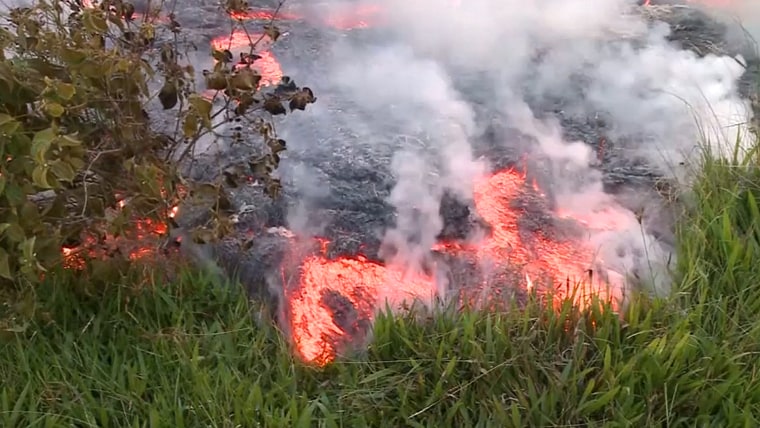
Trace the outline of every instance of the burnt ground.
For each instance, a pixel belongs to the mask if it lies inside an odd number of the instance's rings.
[[[231,198],[239,213],[238,232],[220,244],[209,248],[206,256],[219,264],[224,272],[245,284],[252,296],[276,302],[279,292],[271,292],[262,284],[278,284],[281,280],[279,268],[287,257],[293,264],[291,240],[282,234],[282,227],[298,230],[304,235],[313,234],[330,238],[327,257],[361,254],[378,261],[383,232],[395,223],[394,209],[385,201],[395,183],[389,168],[391,156],[398,146],[379,139],[376,132],[380,128],[385,136],[405,134],[396,122],[380,123],[373,117],[376,128],[363,130],[352,127],[352,122],[372,113],[343,101],[326,87],[320,92],[319,84],[310,84],[315,90],[321,112],[318,119],[305,115],[292,115],[280,129],[290,144],[279,171],[284,183],[284,195],[274,202],[263,194],[261,186],[254,184],[234,189]],[[318,59],[321,47],[344,35],[336,31],[314,28],[302,23],[284,23],[281,27],[292,34],[281,41],[274,50],[284,70],[294,70],[293,76],[298,83],[304,84],[322,71]],[[673,42],[702,54],[718,49],[722,52],[743,53],[744,46],[732,50],[722,42],[723,28],[699,12],[689,8],[679,8],[667,13],[660,11],[657,17],[671,24]],[[568,139],[583,141],[595,147],[605,138],[605,122],[598,117],[572,116],[565,113],[566,100],[533,99],[533,109],[558,118]],[[624,185],[651,189],[658,177],[647,166],[628,159],[615,158],[615,141],[608,141],[601,167],[606,186],[611,190]],[[491,123],[474,143],[476,151],[487,156],[497,168],[511,166],[521,155],[494,143],[507,136],[519,138],[514,130],[502,128],[486,114],[484,119]],[[465,237],[475,227],[483,226],[472,209],[451,197],[447,197],[440,208],[445,224],[442,238],[453,239]],[[234,148],[226,151],[221,160],[225,166],[254,155],[249,148]],[[459,281],[471,278],[471,267],[449,260],[450,278]],[[194,226],[205,215],[184,206],[178,221],[181,226]],[[197,178],[210,178],[221,169],[218,159],[194,170]],[[741,89],[749,95],[752,82],[757,80],[757,62],[750,56],[750,66]],[[553,219],[545,213],[535,212],[528,215],[546,231],[554,227]],[[351,32],[351,38],[372,37],[372,29]],[[197,24],[205,28],[214,27],[207,22]]]

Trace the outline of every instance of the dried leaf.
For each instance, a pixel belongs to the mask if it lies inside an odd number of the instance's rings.
[[[219,71],[213,72],[204,72],[204,76],[206,81],[206,85],[207,89],[212,90],[224,90],[227,86],[227,80],[223,72]]]
[[[285,150],[286,150],[286,141],[282,139],[268,139],[267,141],[267,145],[268,145],[272,153],[276,155],[277,154]]]
[[[264,26],[264,31],[266,35],[270,38],[272,42],[276,42],[281,35],[281,32],[278,27],[272,24],[268,24]]]
[[[193,138],[196,134],[198,130],[198,117],[196,113],[191,110],[185,117],[182,128],[183,132],[183,136],[188,139]]]
[[[235,108],[235,115],[243,115],[253,103],[257,102],[257,101],[251,92],[246,92],[241,94],[238,100],[238,103]]]
[[[260,74],[254,70],[246,66],[245,68],[239,69],[232,77],[230,81],[232,88],[241,91],[251,91],[257,88],[262,78]]]
[[[273,115],[287,114],[287,112],[281,101],[279,97],[274,96],[270,96],[265,99],[263,106],[266,111]]]
[[[233,55],[231,51],[227,49],[221,50],[214,49],[212,52],[212,58],[215,60],[223,63],[227,63],[232,62],[233,58]]]
[[[267,177],[274,171],[271,155],[265,155],[248,162],[249,167],[254,177],[258,178],[262,178]]]
[[[211,119],[212,103],[208,100],[204,98],[197,94],[193,94],[189,96],[188,101],[189,103],[200,118],[204,126],[210,130],[212,127]]]
[[[306,87],[295,93],[290,99],[289,105],[290,111],[297,110],[305,110],[307,105],[315,102],[316,98],[310,88]]]
[[[265,193],[273,199],[277,198],[281,195],[282,187],[280,179],[270,179],[265,187]]]
[[[126,21],[130,21],[133,19],[135,11],[135,6],[131,3],[127,2],[123,2],[125,3],[122,3],[122,16]]]

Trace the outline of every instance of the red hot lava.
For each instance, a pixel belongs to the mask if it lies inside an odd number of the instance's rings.
[[[436,295],[435,282],[432,278],[408,274],[401,269],[371,261],[362,256],[352,258],[344,257],[331,260],[321,255],[313,255],[306,258],[299,268],[301,273],[298,286],[287,294],[287,305],[292,338],[299,354],[305,361],[323,365],[335,359],[338,344],[347,342],[353,339],[353,332],[363,320],[372,320],[375,312],[386,303],[392,307],[397,307],[405,302],[421,299],[428,301]],[[337,292],[350,303],[351,307],[346,312],[356,312],[347,322],[336,322],[336,318],[345,316],[345,314],[335,314],[325,302],[331,292]]]
[[[321,18],[317,18],[310,14],[301,15],[293,12],[279,12],[275,14],[273,10],[259,9],[252,9],[243,13],[232,13],[230,16],[235,19],[242,20],[258,20],[263,21],[286,20],[303,20],[316,21],[317,24],[323,25],[340,30],[346,30],[366,28],[376,24],[380,19],[382,11],[380,5],[369,5],[365,4],[347,8],[334,9]]]
[[[227,49],[236,54],[240,52],[248,53],[251,43],[258,42],[256,55],[260,57],[254,61],[253,68],[262,75],[261,85],[274,85],[281,81],[283,74],[281,67],[277,59],[268,48],[272,43],[268,36],[260,34],[250,34],[240,30],[236,30],[231,35],[221,36],[213,39],[211,43],[212,48],[218,50],[223,50]]]
[[[615,303],[615,296],[604,283],[589,279],[589,270],[594,254],[579,242],[555,240],[541,232],[525,232],[517,225],[524,212],[512,206],[513,201],[525,192],[535,192],[532,185],[528,185],[523,174],[513,169],[508,169],[476,181],[474,189],[474,204],[478,213],[492,228],[491,234],[480,242],[472,244],[440,243],[433,250],[464,257],[473,257],[482,265],[523,269],[525,281],[521,284],[502,284],[507,287],[519,286],[530,290],[542,275],[556,284],[547,294],[553,295],[555,304],[569,298],[579,308],[587,307],[592,296]],[[358,319],[372,320],[376,311],[385,307],[386,302],[392,307],[418,299],[428,303],[436,295],[438,287],[434,277],[405,274],[401,267],[386,266],[359,256],[351,258],[345,257],[331,260],[325,257],[323,248],[322,254],[307,257],[300,267],[299,285],[287,294],[290,328],[297,352],[305,361],[322,365],[335,359],[338,344],[351,339],[353,327],[339,326],[325,301],[330,293],[338,293],[351,303]]]

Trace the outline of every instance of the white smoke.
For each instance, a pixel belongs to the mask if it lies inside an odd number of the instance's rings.
[[[382,0],[379,5],[388,15],[387,41],[357,48],[342,44],[336,47],[335,78],[349,92],[376,111],[424,131],[427,137],[421,144],[437,153],[433,160],[410,147],[401,147],[392,166],[398,182],[389,199],[398,212],[397,227],[386,234],[408,263],[417,263],[443,225],[437,211],[443,190],[452,190],[463,199],[469,198],[474,178],[485,171],[482,162],[473,158],[470,143],[478,131],[475,110],[455,88],[458,81],[475,75],[491,98],[487,105],[501,114],[508,125],[536,141],[528,151],[549,160],[553,194],[558,210],[588,221],[590,232],[588,240],[607,267],[624,274],[634,274],[659,289],[667,288],[667,262],[672,260],[669,249],[644,230],[654,206],[647,201],[638,203],[644,214],[623,207],[619,200],[604,192],[595,153],[586,143],[566,140],[558,123],[531,109],[527,98],[558,97],[574,101],[567,108],[576,113],[606,115],[611,126],[607,135],[627,157],[642,159],[662,175],[682,179],[687,177],[685,168],[706,144],[717,154],[731,156],[738,138],[745,134],[751,109],[737,94],[737,81],[743,72],[742,59],[712,55],[700,57],[667,41],[668,26],[649,23],[635,8],[635,0],[606,0],[590,6],[588,0],[473,0],[458,2],[442,0]],[[585,98],[576,97],[578,78],[586,83]],[[518,142],[505,140],[505,147]]]
[[[384,115],[386,120],[407,129],[415,130],[423,137],[406,139],[393,156],[391,168],[397,182],[388,200],[397,210],[396,228],[388,231],[385,237],[385,245],[392,250],[382,255],[392,262],[401,262],[411,270],[419,270],[444,225],[440,213],[440,202],[445,190],[465,200],[472,198],[472,181],[485,172],[485,164],[473,158],[469,140],[476,131],[474,113],[469,105],[460,99],[444,69],[435,61],[416,56],[412,50],[402,45],[390,44],[357,52],[343,45],[336,48],[338,56],[350,54],[350,60],[338,61],[334,76],[350,94],[354,94],[364,107]]]

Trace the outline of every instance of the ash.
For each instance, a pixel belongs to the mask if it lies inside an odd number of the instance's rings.
[[[297,114],[287,118],[280,130],[290,145],[278,172],[283,181],[284,193],[277,201],[266,197],[259,182],[231,190],[231,197],[238,219],[235,233],[218,244],[191,253],[218,266],[221,273],[243,283],[252,298],[267,301],[276,308],[283,296],[283,265],[299,266],[298,257],[293,256],[293,238],[288,231],[297,230],[300,237],[323,236],[330,240],[325,257],[364,255],[371,260],[382,261],[379,256],[384,231],[395,224],[395,214],[387,199],[395,183],[389,167],[392,154],[409,141],[375,144],[380,138],[371,130],[355,129],[352,123],[371,113],[340,99],[340,88],[325,88],[317,92],[320,114],[318,127],[308,116]],[[615,150],[616,142],[604,140],[609,125],[602,112],[591,117],[570,113],[571,99],[532,98],[526,94],[532,109],[560,119],[566,139],[586,142],[599,150],[600,141],[606,141],[599,166],[606,186],[611,193],[622,187],[651,190],[659,178],[648,166],[618,156]],[[671,41],[700,55],[717,52],[746,55],[748,65],[741,89],[749,94],[752,82],[758,80],[757,61],[743,46],[730,47],[723,40],[724,28],[697,10],[684,7],[659,6],[645,11],[651,19],[667,22],[672,27]],[[508,286],[519,281],[519,274],[510,272],[485,272],[472,261],[439,253],[430,256],[439,262],[439,272],[462,302],[471,302],[495,294],[521,302],[527,298],[527,291]],[[303,57],[319,55],[320,47],[344,35],[332,30],[310,28],[301,22],[290,27],[286,21],[281,26],[293,35],[283,39],[274,51],[284,70],[296,70],[305,78],[295,77],[299,84],[307,84],[308,76],[317,76],[326,71],[316,62],[304,62]],[[521,153],[496,144],[508,137],[513,140],[523,138],[518,131],[502,127],[485,102],[480,102],[479,121],[488,125],[475,143],[476,154],[486,157],[498,169],[521,164]],[[447,194],[439,210],[445,224],[439,238],[443,240],[464,240],[476,233],[488,233],[488,226],[470,206]],[[567,236],[568,226],[555,218],[542,198],[530,194],[515,202],[523,214],[519,225],[527,232],[540,229],[548,236]],[[250,147],[228,147],[220,153],[202,158],[192,171],[195,179],[212,179],[221,169],[258,154]],[[325,303],[333,312],[336,323],[347,332],[367,331],[367,320],[361,320],[347,298],[336,292],[324,296]],[[207,219],[207,214],[190,206],[182,206],[177,221],[181,229],[194,227]],[[415,133],[394,122],[377,124],[385,135],[407,135]],[[352,32],[350,38],[372,38],[370,30]],[[464,94],[478,98],[477,90],[462,90]],[[199,32],[214,26],[198,22]],[[493,284],[486,294],[482,287],[484,281]],[[540,183],[541,172],[528,170]],[[583,85],[579,82],[578,97],[583,97]],[[195,245],[184,239],[182,246]]]

